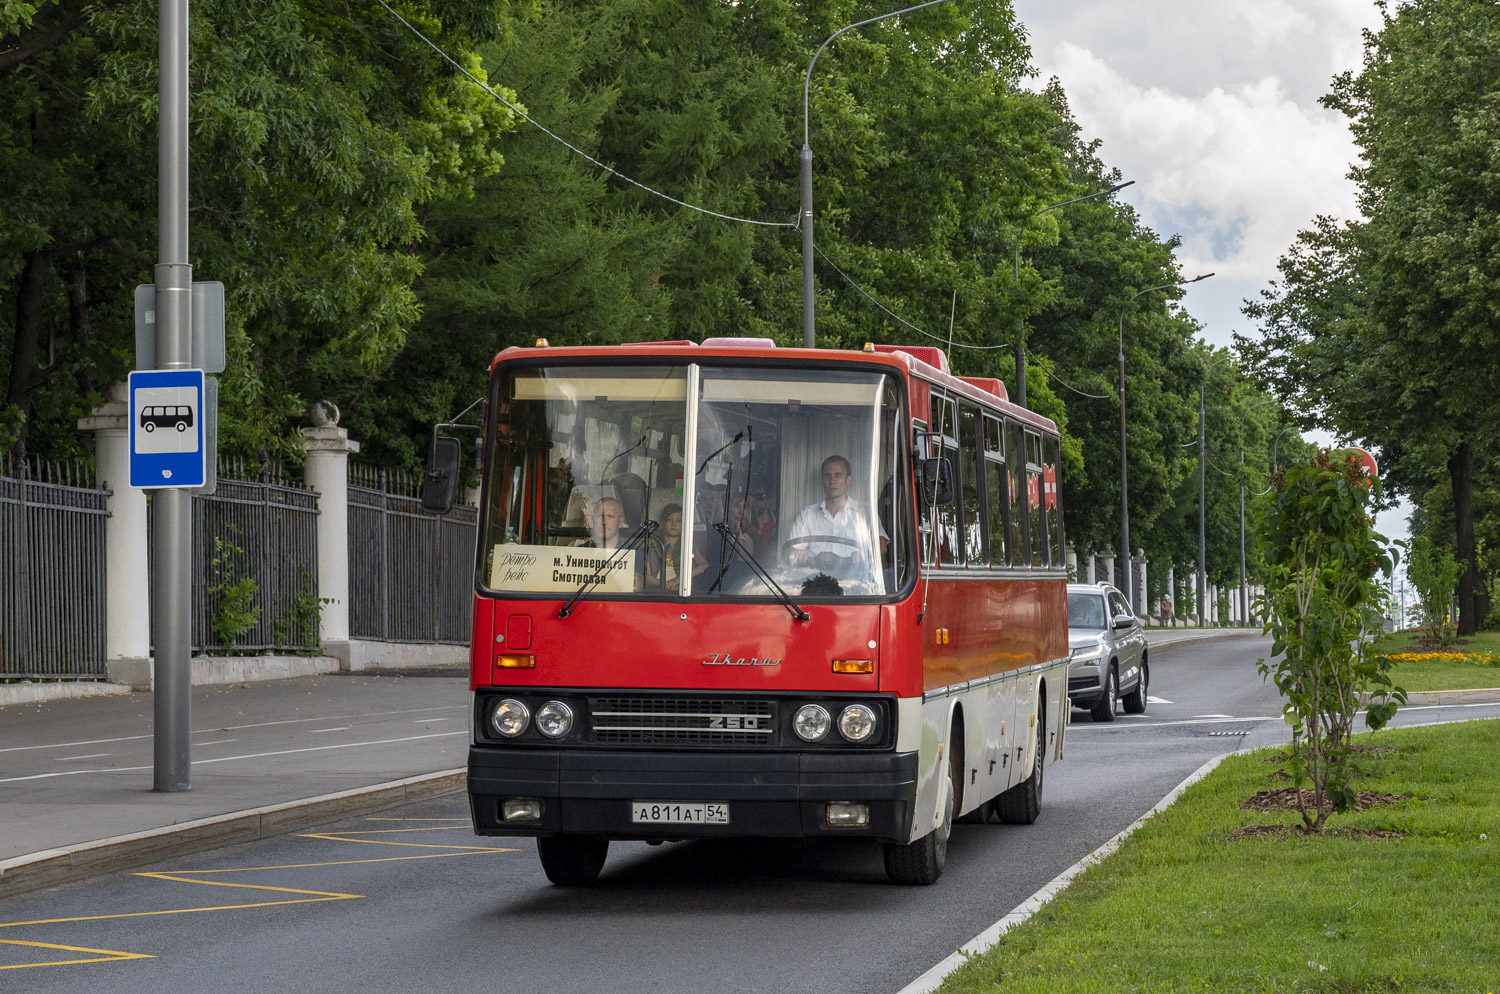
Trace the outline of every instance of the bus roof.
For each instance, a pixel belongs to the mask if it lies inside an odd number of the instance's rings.
[[[784,362],[831,361],[899,368],[947,390],[1054,433],[1059,430],[1053,420],[1010,402],[1003,382],[995,378],[958,376],[950,373],[946,354],[939,347],[867,344],[863,350],[783,348],[766,338],[722,338],[708,338],[700,345],[690,341],[660,341],[601,346],[549,346],[543,338],[532,349],[512,345],[494,356],[490,372],[503,361],[592,359],[629,357],[683,360],[685,351],[691,350],[693,362],[714,358],[739,359],[764,359]]]

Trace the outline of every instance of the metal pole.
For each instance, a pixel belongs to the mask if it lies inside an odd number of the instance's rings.
[[[1206,595],[1205,585],[1206,559],[1205,525],[1206,509],[1206,485],[1205,478],[1206,458],[1205,435],[1205,384],[1200,381],[1200,403],[1198,439],[1199,443],[1200,509],[1199,521],[1198,550],[1197,604],[1200,629],[1204,625],[1206,616],[1204,603]]]
[[[947,0],[928,0],[920,4],[892,11],[847,25],[830,35],[819,47],[810,61],[804,80],[804,142],[801,155],[801,210],[803,265],[803,328],[803,347],[814,347],[814,290],[813,267],[814,244],[812,222],[812,152],[810,146],[810,127],[809,100],[810,78],[817,59],[831,42],[847,31],[886,19],[951,1]]]
[[[161,0],[159,11],[159,261],[155,268],[156,356],[158,369],[186,369],[191,367],[191,310],[192,270],[188,260],[188,147],[188,0]],[[152,594],[154,625],[154,789],[162,793],[190,790],[191,668],[191,494],[181,489],[164,489],[155,492],[156,511],[153,556]]]
[[[1245,488],[1243,480],[1244,450],[1242,446],[1241,451],[1240,518],[1240,570],[1239,574],[1240,590],[1240,605],[1241,609],[1240,620],[1243,625],[1248,625],[1249,618],[1248,611],[1248,599],[1246,585],[1245,523]]]
[[[1021,408],[1026,408],[1026,353],[1024,340],[1023,323],[1018,310],[1016,322],[1015,367],[1016,402]],[[1013,287],[1019,288],[1019,255],[1020,233],[1015,237],[1015,262]]]
[[[815,341],[814,325],[815,315],[813,205],[812,171],[813,153],[806,141],[801,152],[801,209],[803,269],[803,346],[813,349]]]
[[[1121,540],[1124,569],[1124,593],[1128,604],[1135,610],[1135,600],[1132,593],[1133,575],[1129,535],[1126,418],[1125,383],[1125,359],[1123,351],[1123,307],[1119,316],[1119,350],[1118,354],[1120,405],[1120,464],[1122,517],[1121,522]]]

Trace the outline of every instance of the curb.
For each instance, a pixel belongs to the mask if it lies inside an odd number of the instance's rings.
[[[1135,831],[1148,820],[1174,803],[1187,788],[1206,776],[1227,757],[1236,753],[1228,752],[1207,761],[1137,820],[1099,847],[1062,872],[1006,915],[899,991],[898,994],[933,994],[948,976],[971,958],[984,952],[997,943],[1006,932],[1025,921],[1049,902],[1077,876],[1112,853]]]
[[[133,693],[134,688],[123,684],[98,681],[28,682],[9,684],[0,684],[0,708],[58,700]]]
[[[314,797],[225,814],[131,834],[0,860],[0,898],[223,846],[284,834],[362,812],[390,807],[465,789],[466,769],[454,769]]]
[[[1260,633],[1253,629],[1221,631],[1172,639],[1152,644],[1148,632],[1147,649],[1158,652],[1178,647],[1214,641],[1220,641],[1237,638],[1259,637]]]

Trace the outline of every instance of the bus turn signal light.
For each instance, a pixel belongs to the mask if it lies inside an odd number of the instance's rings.
[[[873,660],[867,659],[836,659],[831,662],[833,673],[854,674],[872,674],[874,667]]]
[[[495,662],[496,668],[519,669],[534,669],[536,664],[535,656],[530,654],[502,654],[496,656]]]

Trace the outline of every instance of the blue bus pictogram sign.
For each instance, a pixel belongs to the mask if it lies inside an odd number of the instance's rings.
[[[206,478],[204,423],[205,376],[202,370],[133,371],[128,376],[130,460],[130,486],[137,488],[194,488],[204,486]]]

